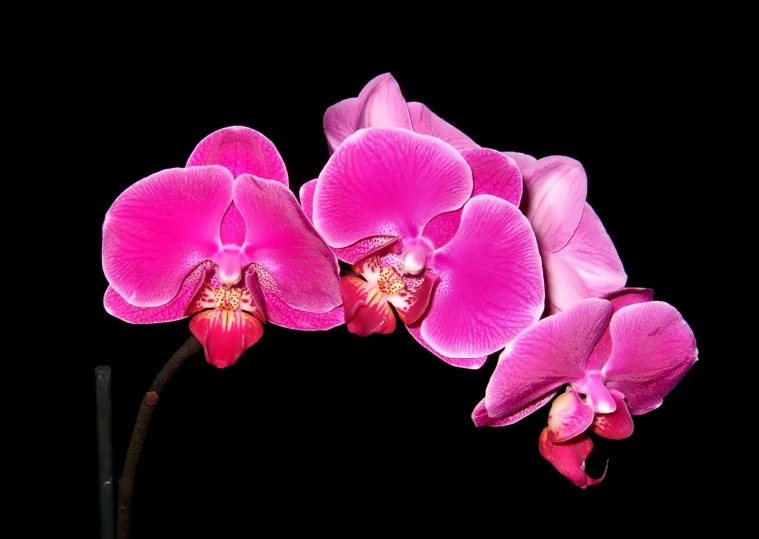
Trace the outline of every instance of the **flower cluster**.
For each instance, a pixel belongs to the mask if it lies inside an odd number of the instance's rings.
[[[285,166],[273,143],[253,129],[232,126],[213,133],[198,144],[184,168],[166,169],[136,183],[119,196],[107,213],[103,229],[103,268],[109,284],[104,303],[110,314],[131,323],[165,322],[193,315],[189,329],[203,344],[208,362],[222,368],[232,364],[262,336],[265,321],[300,330],[326,330],[341,324],[358,336],[395,332],[396,315],[419,344],[452,366],[475,369],[501,349],[495,371],[472,417],[476,426],[506,426],[553,402],[539,442],[540,454],[582,489],[600,481],[585,474],[585,462],[593,446],[589,432],[614,440],[632,435],[632,417],[656,409],[698,358],[694,335],[674,306],[654,300],[651,289],[626,288],[627,276],[614,246],[598,216],[586,201],[588,179],[580,162],[560,155],[541,158],[482,147],[420,103],[406,102],[395,79],[388,73],[371,80],[359,94],[329,107],[324,116],[324,128],[331,155],[318,177],[300,188],[300,206],[289,189]],[[339,276],[338,259],[350,265],[353,273]]]

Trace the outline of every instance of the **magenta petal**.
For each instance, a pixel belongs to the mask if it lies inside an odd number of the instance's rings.
[[[439,275],[440,279],[421,325],[421,336],[438,352],[446,356],[463,358],[478,357],[496,352],[520,332],[538,320],[543,309],[544,295],[542,269],[537,245],[528,221],[514,205],[491,195],[477,195],[464,206],[461,223],[455,237],[440,250],[434,252],[428,266]]]
[[[153,307],[166,304],[177,295],[187,274],[203,262],[215,257],[220,249],[220,228],[222,219],[232,200],[233,178],[228,170],[218,165],[185,169],[170,169],[159,172],[139,181],[128,188],[116,199],[106,214],[103,230],[102,260],[104,273],[111,286],[130,304],[140,307]]]
[[[576,485],[581,488],[598,484],[604,479],[606,472],[598,479],[591,478],[585,471],[585,463],[593,447],[593,442],[587,434],[582,434],[568,441],[560,443],[554,443],[550,441],[548,427],[542,431],[539,441],[539,450],[542,456],[549,462],[563,475]]]
[[[342,260],[350,264],[354,264],[374,253],[386,248],[391,244],[401,238],[398,237],[384,236],[375,236],[369,238],[363,239],[345,248],[334,248],[333,250],[340,260]]]
[[[583,213],[587,192],[587,177],[581,164],[573,159],[561,156],[551,156],[539,160],[530,173],[529,179],[525,179],[525,213],[533,226],[542,251],[554,252],[564,247],[576,231]]]
[[[236,177],[244,173],[252,174],[259,177],[278,181],[288,186],[288,177],[284,162],[274,144],[262,134],[248,127],[232,126],[215,131],[200,141],[188,159],[187,167],[206,165],[221,165],[228,169]]]
[[[585,364],[592,349],[608,324],[611,316],[611,304],[605,300],[589,298],[563,312],[543,319],[517,336],[503,352],[486,389],[486,403],[490,417],[505,417],[515,413],[566,383],[584,378]]]
[[[697,360],[697,348],[692,330],[677,310],[667,303],[653,301],[626,306],[615,313],[611,320],[610,329],[612,344],[611,354],[602,371],[606,378],[608,388],[617,390],[625,396],[629,410],[633,414],[642,409],[648,409],[659,404]]]
[[[303,184],[299,191],[300,202],[303,210],[309,221],[313,221],[312,215],[313,213],[313,200],[314,192],[316,187],[317,179],[314,179]]]
[[[486,363],[487,359],[487,355],[474,358],[454,358],[443,355],[437,351],[428,343],[424,339],[421,334],[420,324],[412,326],[406,326],[411,335],[426,349],[445,362],[456,367],[471,369],[478,369]]]
[[[409,102],[407,105],[414,131],[418,133],[433,136],[446,142],[459,151],[471,149],[480,147],[474,141],[462,132],[438,116],[422,103],[416,102]]]
[[[416,238],[427,223],[438,214],[460,208],[472,193],[472,173],[465,160],[451,146],[437,139],[402,129],[376,129],[361,130],[345,140],[332,156],[320,174],[315,191],[313,220],[316,228],[331,247],[346,247],[360,240],[374,236],[401,236],[405,238]]]
[[[473,187],[472,196],[483,194],[488,194],[496,196],[518,206],[522,195],[522,179],[515,162],[511,159],[494,150],[483,148],[472,149],[461,152],[471,169],[473,176]],[[460,222],[462,210],[457,210],[439,215],[431,220],[425,228],[422,235],[433,244],[433,248],[438,249],[450,241],[458,229]]]
[[[553,403],[548,415],[548,439],[554,443],[564,442],[579,435],[587,430],[594,421],[594,413],[593,408],[584,402],[576,391],[569,390],[558,397]]]
[[[532,171],[537,160],[536,158],[530,155],[518,152],[508,151],[502,153],[516,162],[524,181],[528,180],[531,177]]]
[[[516,413],[511,415],[499,418],[490,417],[485,406],[485,399],[481,400],[473,412],[472,418],[476,426],[491,426],[495,427],[502,426],[507,426],[517,422],[542,407],[554,397],[557,392],[553,391],[538,399]]]
[[[104,306],[106,311],[113,316],[127,322],[134,324],[149,324],[175,321],[186,317],[185,310],[204,282],[206,275],[205,267],[201,265],[190,273],[184,280],[178,294],[166,304],[155,307],[136,307],[128,303],[111,286],[107,288],[104,298]]]
[[[633,421],[622,394],[612,389],[610,392],[616,403],[616,410],[608,414],[596,414],[590,429],[597,434],[608,439],[615,440],[620,440],[628,437],[633,434],[634,426]]]
[[[309,312],[328,312],[340,305],[337,259],[316,232],[298,204],[292,192],[281,183],[244,174],[234,182],[234,200],[246,224],[246,239],[242,250],[244,257],[243,266],[254,263],[262,267],[275,280],[284,301],[293,308]]]

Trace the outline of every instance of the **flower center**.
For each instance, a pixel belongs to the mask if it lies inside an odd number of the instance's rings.
[[[377,288],[383,293],[387,295],[395,295],[402,291],[405,287],[405,283],[396,270],[391,267],[384,267],[380,272],[377,282]]]
[[[240,308],[242,292],[240,289],[232,288],[223,287],[219,288],[214,288],[213,291],[215,302],[215,307],[218,309],[222,309],[234,311]]]
[[[422,244],[407,247],[402,257],[403,270],[405,274],[416,275],[423,271],[425,269],[427,261],[427,253],[428,249]]]
[[[571,384],[572,388],[579,393],[585,394],[587,402],[593,407],[594,412],[604,414],[613,413],[616,409],[616,402],[605,386],[605,381],[603,375],[599,372],[590,372],[581,380]]]

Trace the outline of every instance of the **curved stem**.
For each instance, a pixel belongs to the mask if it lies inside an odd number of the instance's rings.
[[[159,395],[172,376],[185,361],[202,350],[202,344],[193,336],[186,341],[168,361],[156,377],[143,398],[127,452],[125,462],[119,482],[118,488],[119,498],[117,522],[117,539],[128,539],[131,513],[131,505],[134,486],[135,472],[144,441],[148,425],[159,399]]]

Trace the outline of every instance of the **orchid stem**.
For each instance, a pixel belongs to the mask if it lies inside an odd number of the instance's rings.
[[[147,429],[162,390],[174,374],[185,361],[202,350],[202,345],[193,335],[175,353],[157,375],[144,397],[136,420],[119,483],[119,501],[117,525],[117,539],[128,539],[131,515],[131,509],[136,468],[143,445]]]
[[[111,386],[111,368],[107,366],[98,366],[95,371],[96,413],[99,495],[100,531],[100,539],[114,539],[114,501],[111,427],[112,423]]]

